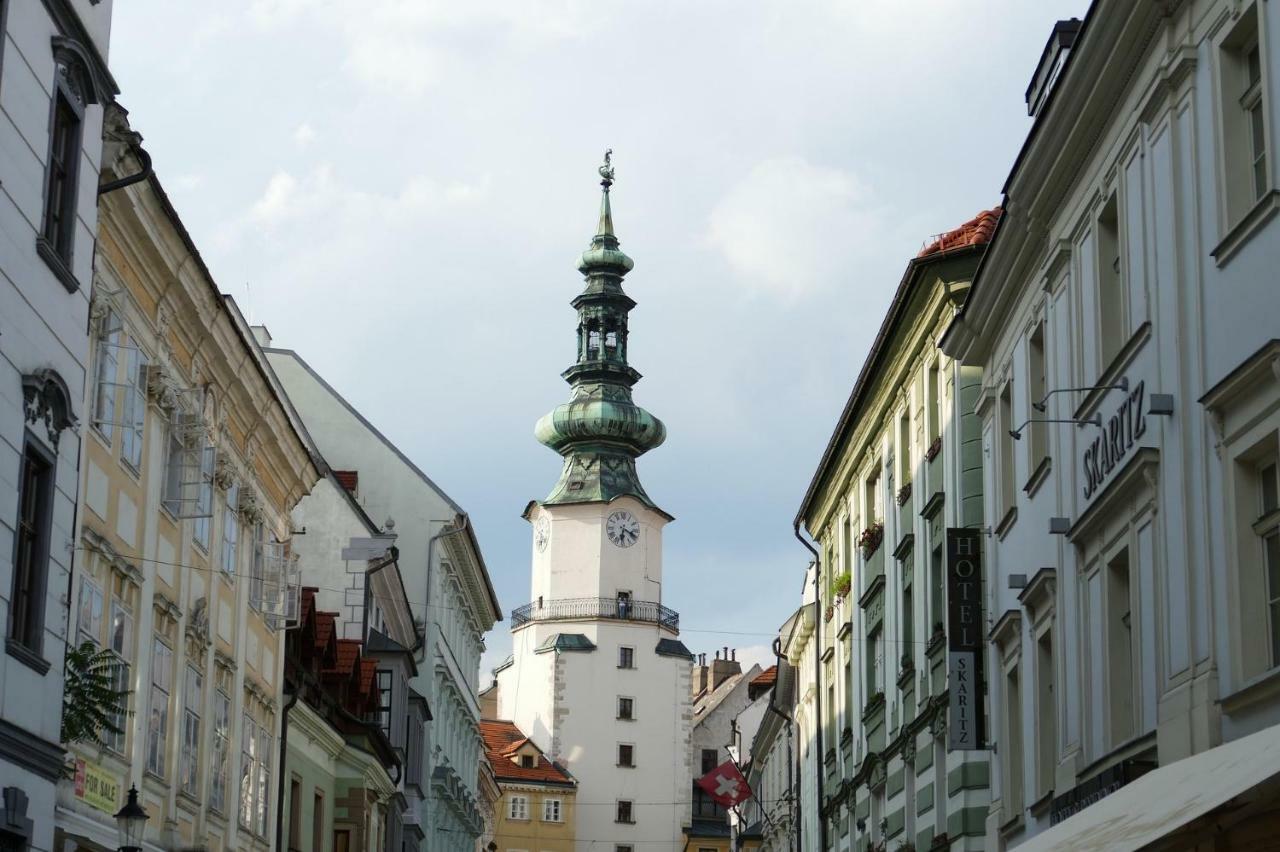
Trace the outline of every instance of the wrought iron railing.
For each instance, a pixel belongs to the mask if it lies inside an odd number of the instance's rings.
[[[546,600],[539,600],[517,608],[511,612],[512,627],[516,628],[533,621],[565,620],[599,618],[654,623],[678,633],[679,625],[679,616],[677,612],[656,602],[604,597]]]

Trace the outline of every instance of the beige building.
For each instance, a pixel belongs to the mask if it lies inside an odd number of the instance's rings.
[[[550,760],[513,722],[502,720],[484,720],[480,724],[488,761],[501,794],[495,806],[493,838],[490,847],[501,852],[572,852],[575,847],[575,814],[577,782],[564,768]]]
[[[156,177],[152,177],[102,197],[91,310],[91,357],[84,405],[82,481],[70,637],[114,652],[120,660],[120,683],[132,690],[119,734],[106,733],[104,747],[75,746],[76,778],[58,784],[56,849],[116,848],[114,814],[134,784],[148,813],[147,848],[274,849],[277,807],[284,626],[295,615],[297,559],[291,559],[289,511],[319,478],[306,442],[294,427],[273,375],[233,301],[221,294]],[[143,170],[131,152],[104,163],[104,175],[117,177]],[[133,153],[138,141],[122,124],[113,130]]]

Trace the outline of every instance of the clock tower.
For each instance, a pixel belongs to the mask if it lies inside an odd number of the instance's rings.
[[[629,312],[637,305],[623,290],[623,278],[634,267],[614,233],[610,194],[615,174],[608,151],[600,173],[602,194],[597,232],[577,262],[586,286],[571,303],[577,314],[576,361],[561,374],[571,386],[571,397],[537,422],[534,436],[564,458],[560,475],[546,500],[530,502],[524,515],[532,526],[532,577],[530,602],[512,612],[513,656],[497,669],[499,715],[513,721],[580,782],[573,814],[578,848],[681,849],[690,814],[692,768],[689,764],[691,654],[678,639],[679,615],[663,604],[661,535],[671,517],[653,502],[639,481],[635,459],[665,440],[664,424],[632,400],[632,389],[642,376],[627,362]]]

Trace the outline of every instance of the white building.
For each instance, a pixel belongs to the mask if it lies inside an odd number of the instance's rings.
[[[702,654],[693,668],[693,726],[690,749],[694,773],[692,822],[686,834],[690,845],[697,848],[714,848],[729,840],[732,813],[717,802],[695,782],[730,759],[739,760],[735,749],[739,742],[735,725],[738,717],[752,702],[751,683],[761,672],[760,666],[754,665],[745,673],[736,659],[736,651],[726,647],[720,651],[716,651],[710,665]]]
[[[537,423],[536,437],[565,457],[562,475],[547,500],[530,503],[524,515],[532,527],[531,602],[512,613],[513,657],[498,670],[498,710],[576,778],[585,797],[577,809],[576,848],[630,852],[639,849],[682,848],[689,819],[690,653],[678,640],[678,615],[662,604],[662,529],[672,518],[649,498],[636,476],[635,458],[662,443],[666,431],[658,420],[631,401],[631,386],[641,377],[627,362],[627,319],[634,302],[622,291],[622,278],[633,266],[614,235],[608,194],[613,172],[607,161],[601,169],[604,191],[598,232],[578,263],[587,287],[573,302],[579,316],[577,362],[562,374],[573,387],[573,398]]]
[[[502,616],[474,532],[466,512],[291,350],[267,349],[268,359],[320,452],[334,469],[358,476],[358,501],[366,515],[387,531],[387,519],[394,521],[399,566],[421,639],[415,650],[419,674],[409,686],[427,700],[433,718],[427,727],[425,772],[430,781],[419,823],[406,823],[406,836],[419,829],[425,837],[425,849],[453,852],[472,849],[484,829],[477,788],[483,745],[479,732],[478,676],[484,635]],[[327,510],[318,501],[315,510],[324,522]],[[321,487],[316,501],[334,499]],[[350,591],[350,576],[341,586]]]
[[[104,108],[117,91],[106,67],[112,1],[0,2],[0,597],[5,654],[0,655],[0,846],[47,850],[53,847],[55,787],[65,753],[59,742],[69,582],[75,545],[75,509],[78,498],[82,405],[89,348],[89,290],[92,280]]]
[[[795,743],[791,713],[794,706],[795,669],[784,659],[780,659],[773,671],[773,683],[738,718],[738,729],[741,740],[738,754],[754,797],[743,804],[735,835],[745,849],[753,840],[763,852],[792,852],[795,848],[795,786],[796,782]],[[783,634],[787,634],[798,613],[783,626]]]
[[[1277,117],[1280,113],[1280,9],[1261,0],[1149,3],[1097,0],[1085,20],[1055,27],[1027,97],[1035,123],[1005,185],[1005,211],[966,302],[941,342],[946,352],[981,368],[986,537],[986,606],[992,625],[987,663],[994,769],[986,847],[1056,848],[1066,835],[1108,849],[1134,849],[1174,832],[1191,849],[1201,828],[1231,846],[1257,827],[1280,772],[1280,758],[1261,744],[1280,741],[1280,567],[1280,293],[1276,288],[1280,243]],[[1230,742],[1271,728],[1243,753]],[[1252,786],[1270,777],[1271,792]]]

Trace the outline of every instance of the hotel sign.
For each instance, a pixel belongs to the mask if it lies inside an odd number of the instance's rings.
[[[119,779],[98,765],[78,758],[75,765],[74,791],[77,798],[94,808],[109,814],[114,814],[118,808],[119,794]]]
[[[949,707],[947,729],[949,751],[985,749],[984,712],[982,681],[983,638],[984,634],[982,612],[981,530],[965,528],[948,528],[946,532],[948,629],[948,681]]]
[[[1118,467],[1125,456],[1133,447],[1135,441],[1145,434],[1146,418],[1143,412],[1145,392],[1145,381],[1139,381],[1120,404],[1115,412],[1103,426],[1101,432],[1086,448],[1082,459],[1084,479],[1084,496],[1087,500],[1096,492],[1106,478]]]

